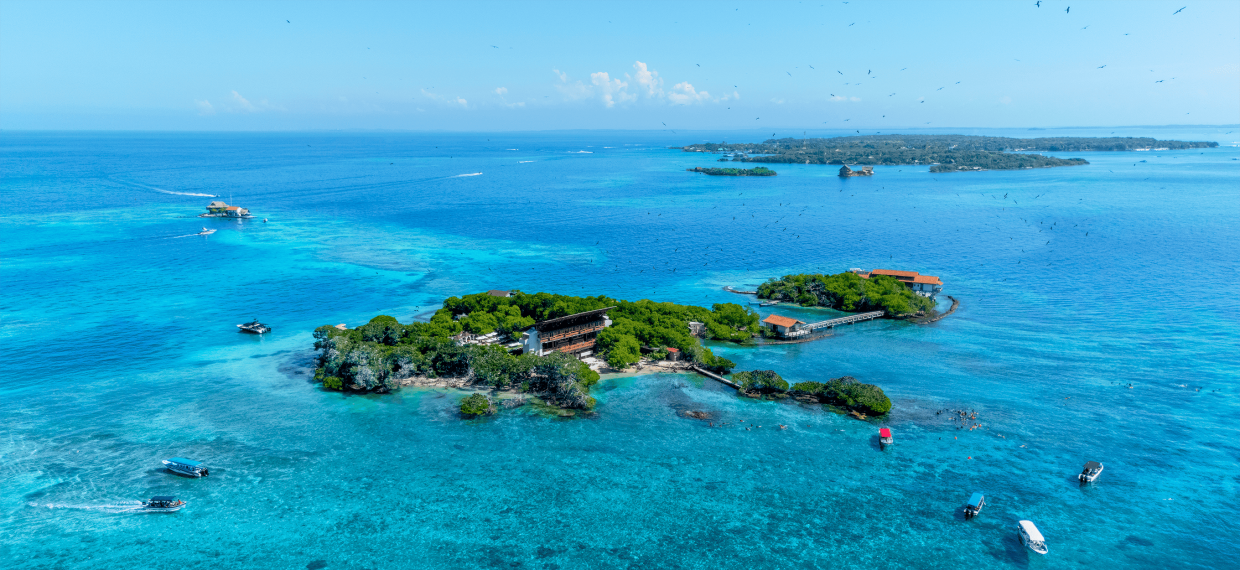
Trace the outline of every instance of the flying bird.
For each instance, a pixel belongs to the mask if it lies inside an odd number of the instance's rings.
[[[1070,6],[1066,8],[1065,11],[1066,14],[1070,12]]]
[[[492,45],[491,47],[496,48],[494,49],[499,49],[498,46]]]
[[[1035,4],[1036,7],[1040,8],[1041,0],[1038,0]]]
[[[842,72],[838,70],[837,69],[837,73],[841,75],[842,75]]]
[[[1100,66],[1096,69],[1102,69],[1106,67],[1106,65],[1102,65],[1104,66]]]
[[[815,69],[812,65],[808,66],[812,69]]]
[[[286,23],[290,23],[291,25],[291,21],[287,20],[286,19]]]
[[[1175,15],[1179,13],[1185,9],[1187,7],[1183,7],[1181,8],[1172,14]]]
[[[791,76],[791,73],[789,72],[785,72],[790,76]]]
[[[700,64],[694,64],[699,67],[700,67]]]

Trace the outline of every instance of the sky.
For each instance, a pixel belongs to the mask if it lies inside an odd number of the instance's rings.
[[[1102,2],[1046,0],[941,2],[808,1],[766,2],[75,2],[3,0],[0,4],[0,130],[330,130],[493,131],[581,129],[694,129],[803,128],[876,130],[944,126],[984,128],[1240,124],[1240,2],[1191,0]]]

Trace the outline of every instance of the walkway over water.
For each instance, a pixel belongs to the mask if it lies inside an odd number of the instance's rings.
[[[810,331],[826,328],[830,328],[838,325],[849,324],[879,318],[885,316],[885,311],[875,311],[871,312],[863,313],[806,324],[799,327],[801,330]]]

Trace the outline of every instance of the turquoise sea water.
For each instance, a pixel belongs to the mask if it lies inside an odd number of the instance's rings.
[[[923,167],[878,167],[872,179],[839,179],[833,167],[776,164],[777,178],[721,178],[683,172],[715,159],[664,148],[704,140],[761,140],[766,133],[242,134],[0,133],[0,337],[7,350],[0,376],[0,565],[9,568],[678,568],[1240,567],[1240,296],[1240,149],[1082,154],[1089,167],[932,175]],[[713,345],[742,369],[772,368],[794,382],[850,375],[883,387],[896,404],[887,420],[898,443],[880,452],[876,425],[793,404],[748,401],[698,376],[653,375],[608,379],[599,385],[597,417],[559,421],[524,409],[466,422],[453,413],[460,393],[412,389],[381,397],[324,392],[309,382],[310,332],[318,324],[359,324],[377,314],[423,319],[447,296],[504,288],[705,304],[751,300],[722,290],[797,271],[842,271],[849,267],[909,269],[939,276],[963,305],[955,314],[928,327],[884,321],[854,325],[816,343],[756,348]],[[1126,129],[1116,134],[1234,143],[1226,128]],[[161,471],[159,460],[177,455],[201,459],[213,468],[207,479],[185,480]],[[270,221],[195,219],[212,198],[216,194]],[[135,515],[131,505],[154,494],[177,494],[190,504],[176,515]],[[1015,540],[1015,522],[1031,518],[1047,538],[1050,555],[1034,556]],[[985,132],[1003,136],[1104,135],[1115,129]],[[941,409],[973,409],[983,428],[960,430]],[[1107,465],[1097,484],[1081,486],[1073,478],[1087,459]],[[970,522],[959,511],[973,491],[985,492],[989,506]],[[261,338],[238,333],[235,325],[256,316],[275,330]],[[680,417],[685,409],[712,411],[724,428]],[[780,308],[778,314],[815,317],[828,312]]]

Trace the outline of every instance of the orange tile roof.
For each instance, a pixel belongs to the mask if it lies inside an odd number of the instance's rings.
[[[938,285],[942,285],[942,283],[937,276],[922,275],[918,275],[913,278],[913,283],[924,283]]]
[[[802,323],[802,321],[777,315],[771,315],[762,321],[777,326],[790,327],[798,323]]]
[[[918,272],[903,271],[883,269],[875,269],[870,272],[871,275],[886,275],[896,277],[913,277],[918,275]]]

